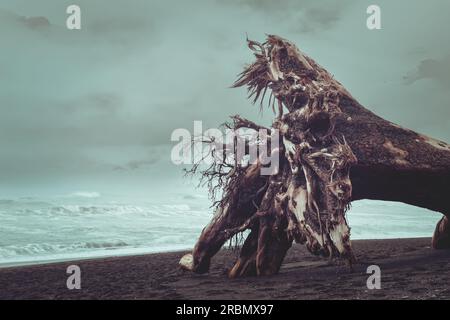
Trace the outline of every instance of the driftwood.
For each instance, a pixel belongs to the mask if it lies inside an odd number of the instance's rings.
[[[222,188],[222,199],[216,203],[216,212],[210,224],[205,227],[192,253],[184,256],[179,262],[183,268],[199,273],[208,272],[211,259],[228,239],[246,230],[250,230],[241,248],[240,255],[229,273],[230,277],[253,275],[270,275],[278,272],[284,257],[293,241],[305,244],[312,253],[324,256],[345,258],[351,263],[355,260],[350,241],[350,228],[347,223],[346,213],[351,201],[362,199],[398,201],[440,212],[445,215],[437,225],[432,244],[434,248],[450,248],[450,203],[447,198],[450,187],[450,145],[404,128],[383,119],[361,106],[341,84],[313,60],[301,52],[291,42],[271,34],[263,44],[247,41],[257,60],[242,72],[234,87],[247,86],[253,102],[267,103],[278,113],[270,130],[281,133],[278,151],[280,164],[272,175],[261,175],[261,161],[245,166],[235,161],[230,167],[215,163],[201,174],[212,187]],[[259,128],[257,124],[235,116],[229,128]],[[407,106],[392,106],[398,108],[407,108]],[[192,172],[199,171],[196,165]]]

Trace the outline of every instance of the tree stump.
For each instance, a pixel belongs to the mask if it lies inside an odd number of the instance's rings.
[[[212,188],[222,188],[222,199],[218,201],[213,219],[203,231],[191,254],[184,256],[180,262],[182,268],[199,273],[207,272],[212,258],[228,239],[245,230],[250,229],[235,265],[229,272],[230,277],[271,275],[278,272],[285,255],[293,241],[305,244],[311,253],[331,258],[336,257],[348,260],[350,264],[354,261],[346,213],[352,200],[367,199],[398,201],[440,212],[446,215],[437,225],[432,244],[437,249],[450,248],[450,203],[447,198],[450,187],[450,145],[394,124],[377,116],[359,104],[344,87],[325,70],[290,42],[278,36],[269,35],[264,43],[247,40],[256,60],[241,73],[233,87],[247,86],[252,103],[268,104],[278,114],[273,122],[267,144],[271,145],[271,139],[279,139],[279,148],[271,151],[280,155],[277,170],[270,175],[261,175],[262,161],[243,166],[235,157],[231,165],[216,164],[201,172]],[[230,129],[249,128],[258,129],[259,125],[234,115]],[[199,166],[194,166],[192,173],[199,171]]]

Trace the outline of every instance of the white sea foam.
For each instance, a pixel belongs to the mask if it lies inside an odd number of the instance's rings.
[[[47,261],[145,253],[192,248],[202,229],[210,220],[212,211],[206,198],[187,195],[179,195],[166,202],[162,199],[157,203],[142,203],[136,204],[120,203],[116,200],[108,202],[101,198],[70,199],[66,198],[50,199],[0,199],[0,266],[33,263]],[[440,215],[423,209],[392,202],[360,201],[353,204],[353,208],[348,214],[353,239],[390,238],[430,236]]]
[[[77,192],[76,192],[69,194],[69,197],[73,197],[88,198],[98,198],[101,196],[100,193],[96,192],[83,191],[79,191]]]

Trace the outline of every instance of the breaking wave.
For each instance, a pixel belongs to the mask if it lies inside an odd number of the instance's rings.
[[[14,199],[0,199],[0,266],[33,263],[45,261],[79,259],[85,257],[95,257],[167,251],[192,248],[202,229],[209,221],[212,213],[206,198],[186,195],[181,195],[164,203],[144,203],[134,204],[103,201],[103,197],[97,197],[46,199],[24,198]],[[352,208],[348,213],[349,222],[352,229],[352,239],[391,238],[430,236],[440,215],[427,210],[390,202],[360,201],[354,203]]]
[[[55,253],[55,254],[59,253],[72,252],[77,250],[90,249],[113,249],[128,246],[128,244],[120,240],[115,241],[105,242],[81,242],[68,245],[61,244],[41,243],[35,243],[27,244],[19,246],[14,245],[4,246],[0,247],[0,258],[11,258],[16,256],[33,255]]]
[[[201,204],[197,198],[190,201],[183,199],[178,203],[141,204],[135,205],[114,202],[106,203],[86,197],[84,201],[65,198],[52,201],[31,199],[0,199],[0,265],[22,264],[24,262],[74,258],[87,256],[92,257],[164,251],[191,247],[211,215],[208,202]]]

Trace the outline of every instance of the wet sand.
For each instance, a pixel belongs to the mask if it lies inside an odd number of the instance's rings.
[[[279,274],[267,277],[254,277],[230,280],[226,276],[226,272],[234,260],[235,253],[223,249],[213,260],[210,273],[201,275],[183,271],[178,268],[178,260],[185,252],[151,254],[147,255],[110,258],[0,269],[0,299],[201,299],[368,299],[450,299],[450,250],[439,251],[431,249],[429,237],[415,239],[367,240],[352,241],[358,261],[352,272],[344,263],[326,261],[307,252],[303,246],[295,245],[290,249]],[[81,290],[68,290],[66,286],[66,267],[75,264],[81,268]],[[378,265],[381,269],[381,290],[368,290],[366,283],[369,276],[366,272],[369,265]]]

